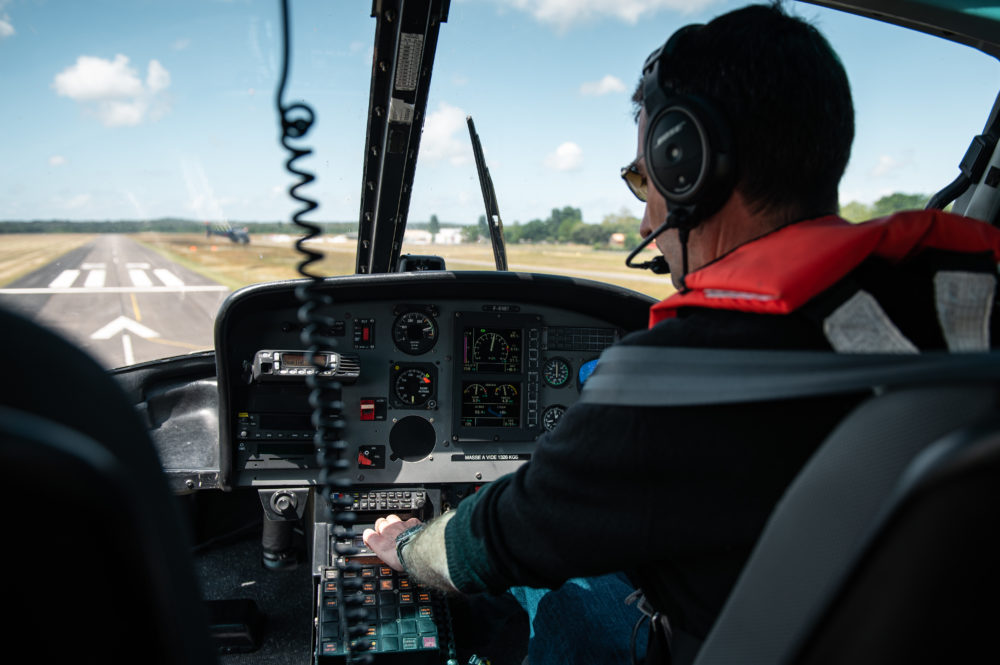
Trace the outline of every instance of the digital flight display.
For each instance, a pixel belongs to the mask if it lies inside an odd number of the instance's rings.
[[[482,374],[517,374],[521,372],[522,358],[522,332],[520,328],[505,328],[473,327],[463,329],[463,364],[462,369],[463,373]]]
[[[522,383],[518,382],[462,381],[461,427],[482,427],[517,428],[521,425],[520,411]]]

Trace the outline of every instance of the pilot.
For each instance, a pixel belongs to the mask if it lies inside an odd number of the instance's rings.
[[[654,347],[833,350],[840,352],[916,352],[922,349],[988,349],[1000,232],[985,224],[935,211],[915,211],[855,226],[838,218],[838,189],[854,136],[853,104],[847,76],[837,55],[816,28],[774,6],[752,5],[720,16],[705,25],[684,27],[649,57],[634,99],[639,108],[636,158],[622,173],[632,192],[646,203],[640,233],[663,253],[678,292],[651,308],[650,329],[627,336],[620,344]],[[643,615],[623,601],[636,586],[656,614],[646,662],[690,662],[715,620],[770,513],[786,487],[833,427],[862,399],[861,395],[689,407],[580,403],[569,409],[524,467],[488,485],[427,525],[389,515],[364,532],[364,541],[390,566],[452,593],[512,591],[528,608],[535,634],[528,649],[530,662],[628,662],[630,623]],[[981,325],[950,326],[947,316],[960,307]],[[938,288],[934,277],[955,277],[955,287]],[[959,270],[935,272],[934,261]]]

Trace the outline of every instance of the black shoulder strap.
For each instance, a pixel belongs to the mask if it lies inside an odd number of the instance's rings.
[[[592,404],[647,407],[703,405],[763,401],[860,392],[898,387],[955,382],[991,382],[1000,379],[1000,352],[953,354],[942,352],[918,354],[841,354],[819,351],[773,351],[634,346],[613,346],[602,354],[595,372],[585,383],[580,401]]]

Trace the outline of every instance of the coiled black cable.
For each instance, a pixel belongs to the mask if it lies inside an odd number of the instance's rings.
[[[344,438],[345,423],[343,419],[342,385],[332,375],[323,375],[328,368],[327,357],[334,352],[337,342],[330,332],[335,324],[333,318],[322,314],[321,309],[332,304],[332,298],[321,291],[322,277],[308,269],[310,265],[323,259],[323,253],[304,244],[320,236],[323,231],[319,226],[304,219],[304,215],[318,208],[318,203],[301,193],[299,189],[315,181],[315,176],[294,163],[312,153],[311,149],[291,145],[290,141],[304,138],[315,120],[315,113],[306,103],[298,102],[288,105],[283,102],[290,64],[290,25],[288,0],[282,0],[283,59],[281,76],[276,96],[276,104],[281,130],[281,144],[290,153],[284,168],[299,179],[288,190],[289,197],[302,204],[290,219],[305,232],[295,243],[296,250],[305,258],[297,265],[298,272],[308,280],[296,288],[296,296],[301,303],[297,316],[302,325],[301,340],[307,347],[306,359],[317,370],[307,377],[307,385],[310,389],[309,402],[313,409],[312,423],[315,428],[314,441],[320,468],[319,483],[323,504],[332,510],[334,562],[338,570],[337,603],[341,613],[341,624],[346,626],[347,663],[371,663],[372,657],[366,653],[369,643],[360,639],[368,630],[361,586],[360,565],[354,562],[345,563],[344,558],[360,553],[353,545],[355,515],[347,509],[352,505],[347,491],[351,485],[349,474],[350,465],[346,455],[348,445]],[[356,574],[348,578],[344,573],[352,571]]]

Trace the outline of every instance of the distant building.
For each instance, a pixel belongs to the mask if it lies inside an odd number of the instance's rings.
[[[611,234],[609,240],[609,245],[613,247],[624,247],[625,243],[625,234],[623,233],[618,232]]]
[[[441,244],[452,245],[459,244],[463,242],[462,228],[441,228],[435,239],[435,244]]]
[[[462,243],[462,237],[461,228],[441,228],[433,240],[433,244],[453,245]],[[432,236],[429,231],[421,229],[406,229],[404,236],[404,242],[416,245],[427,245],[432,244]]]

